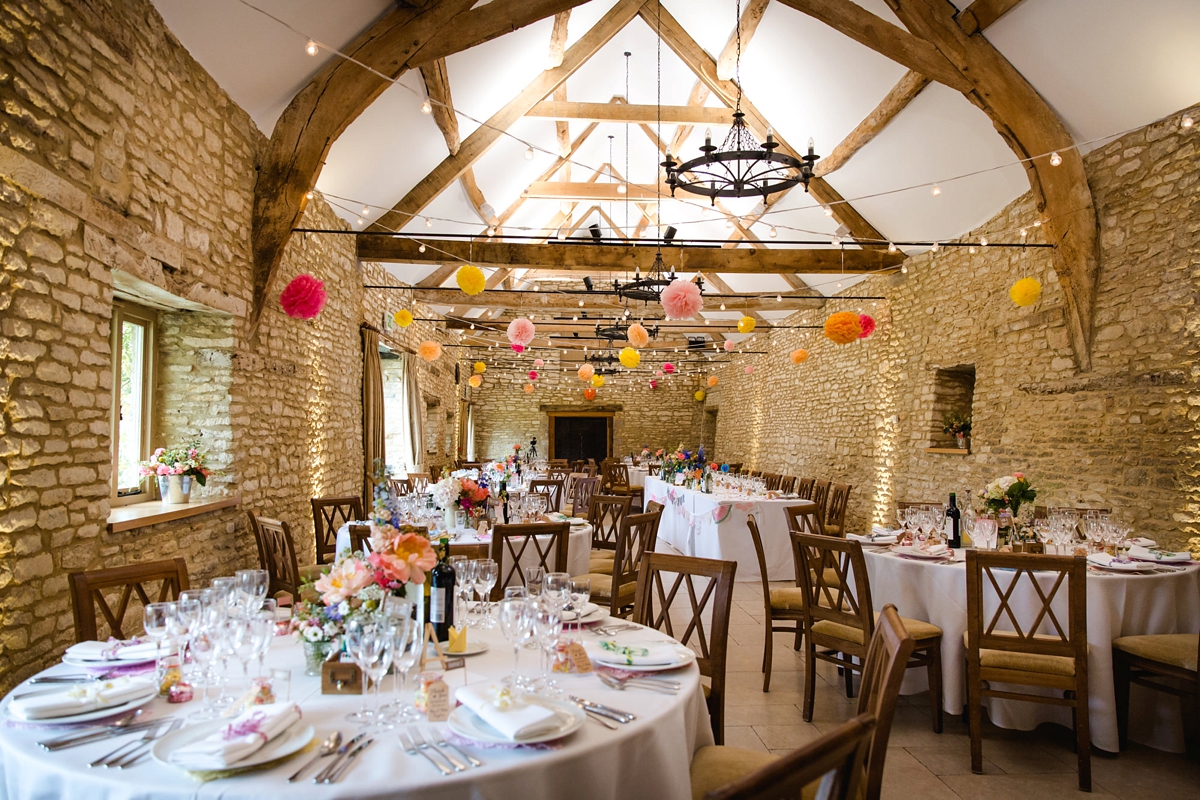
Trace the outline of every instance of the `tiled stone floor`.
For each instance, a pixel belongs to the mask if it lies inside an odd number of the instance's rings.
[[[954,800],[959,797],[975,800],[1030,799],[1037,800],[1077,793],[1076,757],[1070,748],[1072,733],[1062,726],[1044,725],[1032,732],[1008,731],[986,723],[984,737],[984,775],[974,775],[970,768],[969,737],[962,717],[946,716],[942,735],[932,731],[927,694],[901,697],[891,732],[882,793],[884,800]],[[819,664],[813,723],[803,722],[803,656],[792,649],[794,637],[776,633],[771,691],[762,693],[763,608],[759,583],[737,583],[730,625],[726,735],[727,745],[786,753],[852,716],[857,698],[848,701],[834,665]],[[1200,797],[1200,763],[1180,754],[1170,754],[1133,744],[1116,758],[1092,754],[1093,795],[1140,800]]]

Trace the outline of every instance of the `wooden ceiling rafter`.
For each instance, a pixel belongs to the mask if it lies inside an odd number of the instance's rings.
[[[511,310],[515,313],[575,313],[596,311],[609,312],[624,308],[624,303],[614,295],[593,293],[564,293],[553,291],[481,294],[466,300],[458,288],[424,287],[413,287],[413,295],[422,302],[434,306],[461,306],[468,302],[472,308]],[[741,294],[728,290],[728,284],[714,280],[711,284],[723,295],[720,299],[709,297],[707,310],[714,311],[717,305],[724,303],[727,311],[792,311],[819,307],[825,302],[823,298],[815,297],[811,291],[787,291],[778,293],[778,302],[773,294],[764,298],[761,293]],[[582,309],[577,305],[580,299],[586,300],[587,304]],[[713,273],[705,272],[705,280],[714,277]],[[496,270],[492,278],[506,270]],[[539,274],[540,280],[547,280],[546,276]],[[580,273],[569,273],[577,277]]]

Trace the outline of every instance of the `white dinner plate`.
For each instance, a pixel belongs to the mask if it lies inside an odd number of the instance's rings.
[[[467,647],[461,652],[450,652],[448,644],[443,644],[442,649],[443,655],[447,657],[470,656],[479,654],[488,651],[489,647],[487,643],[476,640],[472,640],[468,637]],[[436,652],[431,642],[427,646],[427,658],[432,657],[436,657]]]
[[[461,737],[478,742],[494,744],[532,744],[560,739],[572,733],[581,727],[586,720],[585,712],[573,704],[546,697],[526,695],[524,701],[548,708],[554,712],[557,724],[555,728],[540,733],[514,740],[506,737],[465,706],[459,706],[452,711],[447,722],[451,730]]]
[[[919,559],[934,560],[950,559],[954,557],[954,552],[949,549],[937,554],[932,554],[924,550],[910,546],[901,546],[892,548],[892,552],[901,556]]]
[[[63,725],[80,723],[102,719],[137,709],[154,699],[158,693],[157,687],[149,686],[145,693],[125,703],[80,714],[31,720],[20,717],[10,712],[9,704],[4,704],[3,715],[7,719],[23,723],[41,725]],[[59,691],[61,688],[53,690]]]
[[[630,665],[605,661],[598,656],[591,658],[595,665],[610,669],[616,669],[634,672],[658,672],[672,670],[687,666],[695,661],[696,655],[690,648],[680,644],[674,644],[675,649],[679,656],[679,660],[670,664],[650,665]]]
[[[239,769],[256,766],[297,753],[305,747],[315,736],[315,728],[311,725],[300,725],[298,720],[261,748],[242,760],[228,766],[227,769]],[[200,723],[186,727],[165,736],[156,742],[151,751],[155,759],[170,766],[183,769],[180,765],[172,764],[169,759],[171,753],[182,747],[200,740],[220,730],[229,724],[229,719],[219,719]]]
[[[128,659],[119,658],[106,660],[92,660],[82,659],[65,654],[62,659],[62,663],[72,666],[90,669],[125,667],[151,663],[155,662],[155,657]]]
[[[1127,562],[1111,562],[1107,564],[1098,563],[1089,559],[1088,564],[1099,569],[1115,572],[1134,573],[1155,571],[1157,567],[1154,563],[1150,562],[1133,561]]]
[[[563,621],[572,623],[584,621],[594,614],[601,607],[594,603],[588,602],[584,607],[583,614],[573,611],[563,610]]]

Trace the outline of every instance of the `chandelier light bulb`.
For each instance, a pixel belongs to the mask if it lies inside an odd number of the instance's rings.
[[[773,225],[769,230],[769,238],[777,238],[777,230]]]
[[[1189,129],[1193,127],[1194,123],[1193,117],[1189,115],[1184,115],[1181,120],[1181,127],[1185,129]]]
[[[934,184],[931,190],[932,196],[938,196],[942,193],[940,187],[938,184]]]
[[[306,53],[310,56],[316,56],[319,51],[319,47],[317,43],[313,40],[309,40],[306,45],[305,49]]]
[[[712,136],[712,131],[711,127],[706,127],[705,134],[706,144],[710,144]]]
[[[425,99],[422,103],[420,109],[422,113],[428,115],[432,113],[432,106],[429,100]]]
[[[1058,152],[1052,152],[1049,158],[1049,161],[1052,166],[1059,166],[1062,162],[1062,158]]]
[[[531,146],[526,149],[524,156],[526,161],[533,161],[535,154],[533,149]]]

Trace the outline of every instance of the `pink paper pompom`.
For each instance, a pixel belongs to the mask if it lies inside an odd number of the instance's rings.
[[[544,360],[540,358],[534,360],[534,367],[541,369],[544,365]]]
[[[538,376],[538,372],[536,370],[532,370],[528,372],[528,376],[530,380],[537,380]]]
[[[280,303],[284,311],[291,317],[299,319],[313,319],[321,312],[327,300],[327,294],[322,281],[309,274],[305,273],[297,276],[282,290],[280,297]]]
[[[876,322],[870,315],[864,314],[859,314],[859,320],[862,331],[859,336],[860,339],[864,339],[870,336],[876,329]]]
[[[510,343],[528,346],[535,336],[535,326],[528,318],[519,318],[512,321],[507,328],[507,335]]]
[[[665,362],[662,367],[662,371],[667,374],[672,374],[675,370],[675,366],[670,362]]]
[[[661,377],[664,373],[662,369],[658,369],[660,370],[656,370],[655,375],[659,377]]]
[[[725,352],[732,352],[735,348],[735,343],[731,340],[726,340],[723,345]]]
[[[523,352],[525,348],[523,345],[513,343],[511,347],[513,351],[519,354]]]
[[[653,379],[652,378],[649,382],[649,387],[652,389],[656,389],[658,386],[658,381]]]
[[[699,287],[694,283],[679,278],[670,283],[662,293],[661,300],[667,319],[680,320],[693,318],[703,307],[703,301]]]
[[[754,366],[746,366],[745,371],[746,375],[753,374],[754,370]]]

